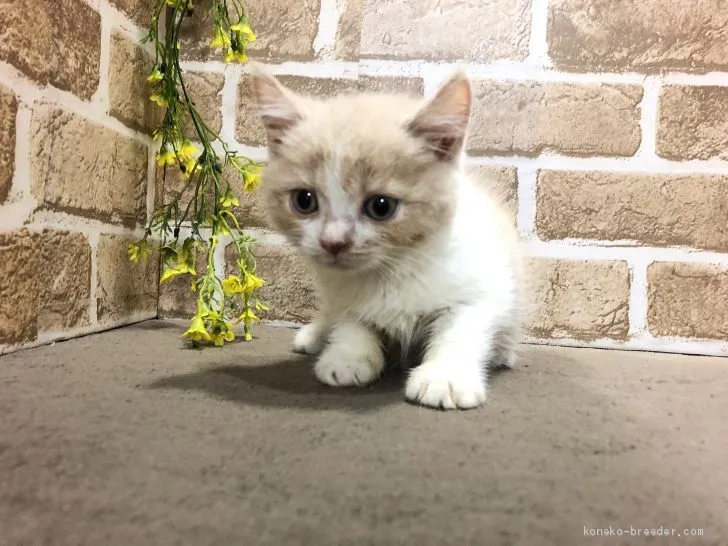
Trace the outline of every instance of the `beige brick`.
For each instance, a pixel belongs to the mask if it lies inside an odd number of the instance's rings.
[[[642,88],[637,86],[617,85],[586,85],[557,83],[480,81],[474,83],[474,104],[468,148],[471,153],[478,154],[498,153],[535,155],[545,151],[552,151],[572,155],[595,155],[632,156],[638,149],[641,138],[639,104],[642,98]]]
[[[0,233],[0,299],[0,344],[18,344],[32,341],[37,338],[38,326],[38,298],[40,287],[40,235],[24,229],[8,233]]]
[[[359,60],[362,29],[363,5],[363,0],[337,0],[337,8],[340,14],[335,43],[335,53],[336,57],[342,60],[351,61]]]
[[[51,84],[60,89],[68,91],[89,100],[98,87],[100,56],[100,15],[83,0],[65,0],[61,2],[39,2],[35,0],[0,0],[0,60],[6,61],[40,83]]]
[[[528,310],[525,322],[527,331],[532,335],[541,338],[574,338],[584,340],[604,338],[625,339],[628,332],[628,306],[630,275],[626,262],[616,261],[577,261],[535,258],[527,260],[526,271],[529,276],[527,301],[533,306]]]
[[[244,75],[240,81],[238,91],[237,120],[236,126],[237,140],[245,144],[253,146],[266,146],[266,136],[260,120],[254,100],[250,83],[252,78]],[[327,78],[314,78],[298,76],[278,76],[279,82],[298,93],[320,97],[329,97],[340,93],[357,91],[358,83],[356,79]]]
[[[131,19],[138,25],[144,28],[148,28],[151,24],[152,17],[158,4],[158,0],[110,0],[111,5],[115,7]]]
[[[728,11],[723,3],[712,0],[646,0],[642,1],[626,0],[551,0],[549,4],[548,35],[550,57],[558,68],[597,71],[611,71],[632,70],[643,72],[661,72],[667,70],[698,72],[713,70],[725,70],[728,65]]]
[[[222,74],[206,72],[192,72],[186,71],[185,80],[188,93],[195,104],[197,110],[205,124],[212,130],[219,134],[222,126],[222,91],[224,84],[224,78]],[[186,114],[184,129],[189,138],[199,141],[195,128],[190,117]]]
[[[43,230],[41,246],[41,261],[42,267],[39,271],[41,279],[39,319],[39,330],[44,331],[62,331],[89,324],[90,287],[91,279],[91,249],[85,235],[65,231]]]
[[[14,164],[16,129],[16,119],[18,104],[15,96],[13,92],[0,84],[0,205],[4,202],[8,195],[11,187],[14,173]]]
[[[487,191],[489,195],[499,201],[508,212],[515,223],[518,205],[517,195],[518,187],[517,172],[515,167],[488,165],[483,165],[479,166],[468,166],[468,172],[476,182],[482,185]]]
[[[320,11],[320,0],[247,0],[245,4],[251,26],[257,35],[257,40],[249,45],[248,56],[275,60],[305,60],[314,58],[313,43],[318,31],[318,18]],[[210,8],[211,0],[197,0],[195,4],[195,15],[186,21],[181,32],[181,55],[185,58],[196,60],[221,59],[221,54],[210,49],[209,45],[213,34],[214,12]]]
[[[616,172],[540,171],[538,179],[536,224],[538,235],[543,239],[581,238],[603,240],[632,240],[651,245],[682,245],[720,251],[728,250],[728,223],[725,218],[728,207],[728,177],[705,175],[646,174]]]
[[[149,132],[162,121],[162,110],[149,100],[151,88],[146,79],[151,71],[153,62],[147,53],[136,43],[119,32],[115,32],[111,34],[109,77],[109,86],[110,114],[114,116],[130,127],[143,130]]]
[[[98,273],[96,293],[97,301],[97,314],[99,322],[103,324],[117,324],[141,313],[149,314],[154,312],[157,306],[159,270],[158,261],[152,257],[147,260],[132,264],[128,255],[128,245],[133,239],[118,235],[101,235],[97,251],[97,265]]]
[[[184,275],[175,277],[165,281],[159,285],[159,296],[158,309],[160,317],[165,318],[190,318],[196,313],[197,291],[192,289],[192,283],[195,279],[190,275]],[[195,264],[198,278],[202,276],[206,273],[207,263],[207,248],[198,250],[196,257]],[[219,271],[218,276],[222,275],[223,271]]]
[[[399,77],[383,77],[361,76],[358,81],[358,89],[362,91],[371,92],[392,92],[403,93],[415,96],[423,96],[424,92],[424,83],[421,78]]]
[[[530,33],[530,0],[491,0],[487,2],[464,2],[460,0],[397,0],[386,2],[379,0],[364,0],[361,39],[361,57],[440,60],[461,60],[483,62],[498,59],[523,59],[527,56]]]
[[[655,262],[648,267],[648,329],[655,336],[675,336],[724,340],[728,339],[728,308],[725,304],[728,299],[728,269],[714,265],[660,262]]]
[[[265,284],[260,290],[260,296],[271,309],[267,312],[261,313],[261,318],[272,320],[280,320],[298,322],[310,322],[313,312],[317,307],[317,297],[313,281],[305,265],[293,249],[287,246],[256,243],[253,248],[253,254],[256,261],[258,275],[264,280]],[[235,263],[237,255],[233,245],[229,245],[226,249],[226,261],[229,273],[235,274],[237,267]]]
[[[670,159],[678,160],[707,159],[711,158],[728,159],[728,87],[694,87],[668,86],[663,89],[660,97],[656,146],[658,155]]]
[[[31,181],[33,193],[42,207],[48,207],[110,222],[122,222],[130,224],[144,221],[146,212],[145,198],[148,167],[147,146],[51,104],[37,103],[34,108],[31,125]]]

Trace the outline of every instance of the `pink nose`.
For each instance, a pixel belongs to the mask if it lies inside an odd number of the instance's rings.
[[[320,237],[319,240],[321,247],[329,253],[335,256],[350,249],[353,243],[349,240],[335,239],[331,239]]]

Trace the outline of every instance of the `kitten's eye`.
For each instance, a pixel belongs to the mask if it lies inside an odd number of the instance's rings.
[[[318,210],[318,204],[316,194],[311,191],[303,189],[299,189],[291,192],[291,202],[294,209],[301,214],[306,215],[310,215]]]
[[[382,221],[391,218],[398,206],[398,202],[396,199],[386,196],[379,195],[368,199],[364,204],[364,213],[373,220]]]

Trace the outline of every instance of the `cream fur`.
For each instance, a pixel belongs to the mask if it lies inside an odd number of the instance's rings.
[[[521,256],[515,229],[501,207],[480,184],[466,176],[462,162],[462,149],[470,108],[470,87],[463,73],[456,74],[432,101],[425,103],[392,95],[349,95],[326,101],[293,96],[288,90],[277,90],[274,79],[259,72],[254,83],[264,124],[275,138],[263,183],[271,224],[298,248],[318,280],[321,309],[316,319],[298,332],[293,345],[297,351],[320,355],[315,367],[316,376],[325,384],[342,386],[370,384],[382,373],[385,365],[379,330],[407,345],[423,335],[426,341],[422,363],[410,371],[405,386],[405,398],[423,405],[448,409],[477,407],[486,400],[486,363],[513,366],[520,325]],[[362,202],[371,194],[396,196],[402,202],[392,220],[375,223],[361,214]],[[290,191],[302,187],[308,188],[319,197],[319,211],[303,218],[290,207]],[[324,234],[327,238],[348,237],[352,249],[333,258],[317,242]],[[293,111],[296,115],[280,120],[274,116]],[[343,124],[342,115],[347,115],[350,125]]]

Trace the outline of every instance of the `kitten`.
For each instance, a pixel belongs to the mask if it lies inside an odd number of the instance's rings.
[[[430,101],[417,100],[406,95],[379,93],[344,94],[324,100],[296,94],[254,65],[252,87],[268,140],[269,161],[263,173],[262,196],[271,226],[296,247],[314,273],[319,287],[320,311],[312,323],[299,330],[294,342],[295,351],[318,355],[314,373],[321,382],[334,386],[366,385],[378,379],[385,365],[382,333],[406,346],[424,338],[422,363],[408,372],[404,397],[426,406],[448,409],[477,407],[486,400],[486,363],[513,367],[519,329],[520,258],[517,235],[509,217],[487,193],[468,178],[463,167],[463,151],[471,108],[471,86],[464,71],[456,72]]]

